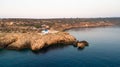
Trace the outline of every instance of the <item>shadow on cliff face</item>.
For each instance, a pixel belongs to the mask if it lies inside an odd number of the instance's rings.
[[[44,54],[50,51],[55,50],[63,49],[69,47],[67,46],[72,46],[70,45],[58,44],[53,44],[55,45],[51,45],[47,47],[45,47],[43,48],[38,51],[32,51],[33,53],[38,54]]]
[[[0,49],[0,54],[4,54],[8,52],[6,51],[12,51],[13,53],[13,51],[21,53],[25,53],[30,51],[35,54],[37,55],[41,54],[45,54],[51,51],[61,50],[67,48],[67,47],[71,46],[75,47],[73,48],[79,50],[77,51],[82,51],[86,48],[84,47],[85,48],[80,48],[76,46],[72,45],[59,44],[55,44],[41,49],[38,51],[32,51],[29,49],[24,49],[15,51],[15,50],[4,49]],[[88,47],[88,46],[87,45],[87,47]]]
[[[59,44],[55,44],[41,49],[38,51],[31,51],[35,54],[44,54],[49,52],[50,51],[54,50],[58,50],[66,48],[70,46],[72,46],[79,51],[83,51],[85,48],[86,47],[81,48],[73,45],[71,44],[72,45]],[[87,47],[89,46],[88,44]]]
[[[32,51],[32,53],[37,54],[44,54],[50,52],[48,51],[59,50],[69,47],[67,46],[73,46],[71,45],[58,44],[53,44],[55,45],[51,45],[47,47],[45,47],[37,51]],[[21,53],[25,53],[31,51],[31,49],[27,49],[26,47],[26,49],[18,50],[15,51],[15,50],[6,49],[0,48],[0,54],[3,54],[4,52],[4,54],[8,51],[13,51]]]

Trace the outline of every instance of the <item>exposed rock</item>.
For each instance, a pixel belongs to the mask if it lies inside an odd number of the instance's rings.
[[[10,44],[16,41],[17,38],[16,37],[12,35],[7,35],[6,33],[6,36],[2,37],[0,37],[0,46],[1,48],[5,48]],[[8,37],[9,37],[9,38],[8,39]]]
[[[76,45],[78,48],[85,48],[83,47],[88,46],[88,42],[86,41],[78,41]]]
[[[80,48],[84,48],[85,47],[84,43],[77,43],[77,47]]]
[[[76,38],[69,34],[70,33],[62,32],[59,32],[55,33],[50,33],[43,35],[42,35],[38,33],[7,33],[5,36],[1,37],[0,38],[0,46],[1,48],[14,49],[18,50],[28,48],[34,51],[36,50],[40,50],[41,49],[52,45],[59,44],[70,45],[76,42]]]

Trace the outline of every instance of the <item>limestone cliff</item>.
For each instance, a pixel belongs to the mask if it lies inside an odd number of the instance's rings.
[[[34,50],[39,50],[46,47],[53,45],[58,44],[70,45],[75,43],[76,42],[76,38],[69,34],[70,33],[62,32],[58,32],[56,33],[50,33],[46,34],[36,33],[4,33],[0,34],[0,48],[14,49],[19,50],[27,48],[36,51]]]

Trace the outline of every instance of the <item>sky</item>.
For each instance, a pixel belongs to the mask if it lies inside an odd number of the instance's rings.
[[[120,0],[0,0],[0,18],[86,18],[103,17],[120,17]]]

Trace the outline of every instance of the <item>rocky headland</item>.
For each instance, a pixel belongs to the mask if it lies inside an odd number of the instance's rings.
[[[30,49],[34,51],[37,51],[50,46],[59,44],[64,45],[73,45],[77,44],[77,42],[76,38],[69,34],[70,33],[62,32],[59,32],[55,33],[50,33],[46,34],[38,33],[0,33],[0,48],[4,49],[2,48],[9,49],[14,49],[16,50],[27,49],[25,48]]]
[[[26,49],[30,49],[34,51],[42,50],[42,49],[59,44],[64,45],[70,45],[77,46],[79,48],[85,48],[83,47],[88,46],[88,42],[86,41],[77,41],[77,39],[73,36],[66,32],[62,32],[69,29],[76,28],[81,27],[79,28],[90,27],[94,27],[109,26],[118,25],[119,23],[119,18],[102,18],[90,19],[91,18],[86,19],[82,19],[76,18],[77,19],[72,19],[68,18],[70,19],[0,19],[0,49],[14,49],[19,50]],[[42,31],[44,28],[45,27],[51,31],[53,32],[47,33],[42,33]]]

